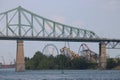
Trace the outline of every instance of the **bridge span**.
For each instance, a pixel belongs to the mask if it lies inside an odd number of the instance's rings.
[[[17,46],[16,63],[16,71],[23,71],[25,70],[25,66],[24,55],[23,41],[59,41],[79,42],[94,42],[99,43],[99,65],[101,69],[105,69],[106,67],[106,46],[108,46],[108,48],[115,48],[119,45],[120,47],[120,39],[116,39],[102,38],[95,34],[95,32],[88,30],[78,28],[67,25],[54,21],[51,20],[38,15],[19,6],[19,7],[16,8],[11,10],[5,11],[7,12],[0,13],[0,40],[16,40],[17,42]]]
[[[73,37],[75,38],[67,37],[31,37],[27,36],[29,37],[25,36],[26,37],[22,36],[23,37],[17,36],[0,36],[0,40],[19,40],[32,41],[63,41],[76,42],[107,42],[105,43],[114,42],[120,42],[120,39],[116,39],[102,38],[85,38]]]

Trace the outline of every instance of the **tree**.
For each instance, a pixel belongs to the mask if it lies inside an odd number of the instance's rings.
[[[107,59],[107,69],[111,69],[117,66],[117,65],[116,61],[112,58],[108,58],[110,59]]]
[[[62,54],[55,56],[57,57],[51,56],[53,55],[47,56],[43,55],[40,51],[37,51],[33,57],[31,58],[26,57],[25,60],[26,64],[24,65],[26,65],[26,69],[34,69],[32,70],[37,69],[91,69],[96,67],[97,66],[96,63],[94,63],[91,61],[84,59],[86,58],[81,57],[77,58],[73,58],[71,60],[71,58],[66,56]]]

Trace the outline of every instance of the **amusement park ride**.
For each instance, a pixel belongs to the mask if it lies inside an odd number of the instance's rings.
[[[82,43],[79,48],[78,51],[78,53],[77,53],[70,49],[69,44],[67,48],[66,44],[61,50],[60,48],[60,52],[59,54],[59,49],[53,44],[47,44],[43,49],[42,53],[48,56],[52,55],[55,56],[61,54],[62,54],[72,59],[75,58],[83,57],[88,60],[92,60],[93,62],[97,62],[98,64],[99,56],[99,55],[90,49],[87,45],[88,44]]]

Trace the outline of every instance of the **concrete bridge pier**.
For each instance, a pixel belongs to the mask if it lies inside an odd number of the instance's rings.
[[[18,40],[17,43],[17,47],[16,60],[16,70],[17,72],[21,71],[25,71],[25,67],[24,54],[24,49],[23,45],[24,47],[23,42],[22,40]]]
[[[106,46],[105,42],[100,42],[99,47],[99,68],[102,69],[106,69]]]

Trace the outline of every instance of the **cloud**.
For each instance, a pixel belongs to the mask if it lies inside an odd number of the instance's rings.
[[[73,21],[73,25],[75,25],[75,27],[79,28],[83,28],[83,26],[86,26],[84,22],[82,21],[78,21],[80,20],[76,21]]]
[[[120,0],[105,0],[107,1],[103,3],[102,8],[103,8],[110,11],[114,11],[120,9]]]
[[[52,19],[57,22],[61,23],[65,23],[65,18],[63,17],[54,15],[53,17],[52,15]]]

